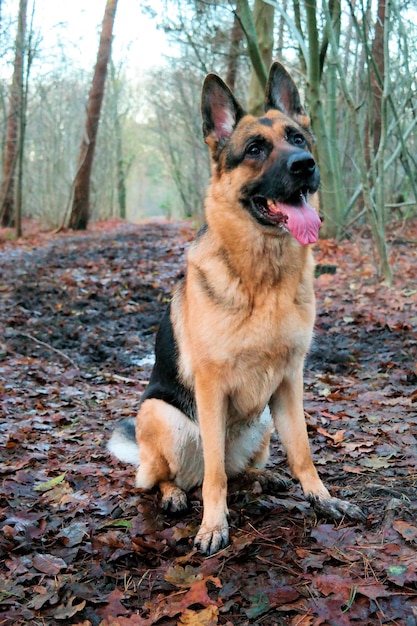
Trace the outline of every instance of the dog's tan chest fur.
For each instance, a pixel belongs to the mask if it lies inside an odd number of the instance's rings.
[[[173,304],[174,325],[178,342],[182,347],[180,358],[180,370],[184,381],[192,387],[195,370],[214,367],[229,399],[228,420],[250,419],[259,415],[282,380],[291,374],[295,362],[303,358],[310,345],[314,320],[315,302],[311,278],[313,263],[309,249],[302,256],[298,249],[293,260],[286,250],[287,262],[293,266],[282,271],[282,251],[275,239],[257,255],[257,263],[248,271],[247,263],[253,263],[254,250],[233,252],[229,244],[226,255],[223,246],[218,246],[218,255],[206,255],[206,246],[212,245],[209,231],[194,244],[188,255],[188,268],[186,280]],[[245,245],[256,246],[256,241]]]

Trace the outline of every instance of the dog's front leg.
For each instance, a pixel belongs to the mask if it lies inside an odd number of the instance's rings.
[[[203,520],[194,542],[196,547],[204,554],[212,554],[229,544],[229,532],[227,518],[228,513],[227,504],[227,478],[225,470],[225,448],[226,426],[227,399],[221,390],[221,384],[215,372],[210,371],[207,367],[204,372],[195,376],[195,389],[199,422],[203,447],[204,461],[204,477],[202,490],[203,502]]]
[[[293,372],[291,379],[285,378],[271,399],[270,407],[276,429],[287,454],[289,465],[294,478],[300,481],[304,493],[317,512],[334,520],[340,520],[345,516],[351,519],[365,521],[366,517],[358,506],[331,496],[319,477],[312,460],[303,408],[303,379],[301,365],[297,372]]]

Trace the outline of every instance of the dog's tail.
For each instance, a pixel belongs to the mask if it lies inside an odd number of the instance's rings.
[[[107,446],[109,452],[122,462],[137,465],[139,464],[139,448],[136,441],[135,430],[135,418],[125,418],[118,423],[109,440]]]

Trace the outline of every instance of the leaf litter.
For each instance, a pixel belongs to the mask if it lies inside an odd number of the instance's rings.
[[[406,236],[399,226],[391,235],[390,248],[397,278],[391,290],[376,279],[371,243],[366,230],[343,242],[324,240],[316,244],[318,308],[315,339],[305,370],[305,409],[313,455],[320,473],[333,495],[352,499],[367,512],[367,524],[334,524],[315,516],[295,483],[287,493],[270,495],[242,478],[229,483],[229,500],[232,534],[231,546],[210,558],[203,558],[191,547],[202,512],[201,488],[190,493],[191,511],[180,517],[168,517],[158,509],[158,495],[133,488],[133,471],[109,457],[104,446],[116,420],[136,414],[138,401],[149,377],[154,336],[162,312],[184,270],[184,253],[195,232],[187,223],[151,223],[135,226],[111,220],[81,234],[33,235],[30,240],[0,244],[2,271],[0,290],[0,440],[0,624],[64,624],[98,626],[171,624],[244,626],[248,624],[289,625],[397,624],[411,626],[417,623],[417,268],[415,261],[416,223],[407,224]],[[289,473],[280,443],[273,438],[270,467]]]

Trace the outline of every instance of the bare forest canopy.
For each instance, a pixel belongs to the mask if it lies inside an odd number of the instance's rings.
[[[200,91],[204,75],[212,70],[227,80],[249,111],[257,112],[262,104],[263,84],[271,59],[278,59],[289,67],[305,96],[317,141],[316,150],[322,176],[321,203],[324,219],[323,236],[342,237],[366,222],[371,229],[382,276],[390,283],[392,277],[385,237],[385,225],[393,218],[407,219],[416,215],[417,177],[416,85],[417,53],[414,43],[417,38],[415,2],[338,0],[334,1],[262,0],[209,1],[129,0],[109,1],[63,3],[7,0],[0,3],[0,126],[2,130],[2,185],[1,210],[2,226],[16,224],[19,235],[21,215],[35,218],[50,226],[84,227],[88,221],[115,215],[135,222],[149,216],[192,217],[201,215],[209,170],[207,152],[201,136]],[[85,216],[81,221],[73,220],[80,171],[91,160],[92,170],[83,186]],[[113,22],[108,26],[108,59],[101,70],[98,63],[105,25],[102,12],[113,4]],[[98,95],[103,99],[96,113],[97,137],[91,135],[90,101]],[[93,80],[102,71],[100,88]],[[94,148],[87,159],[87,146]]]

